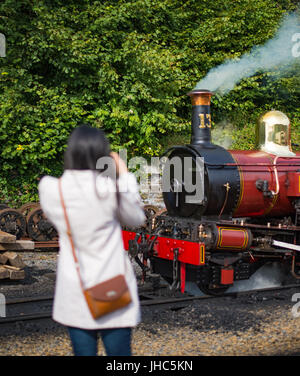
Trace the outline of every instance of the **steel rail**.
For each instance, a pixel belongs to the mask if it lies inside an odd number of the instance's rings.
[[[182,303],[186,302],[219,298],[228,297],[232,296],[237,297],[247,294],[252,293],[266,292],[273,291],[277,291],[294,288],[300,288],[300,284],[293,284],[291,285],[281,286],[277,286],[267,288],[259,289],[247,290],[232,292],[225,293],[221,295],[217,296],[208,295],[194,296],[172,298],[164,299],[166,298],[160,299],[150,295],[144,295],[148,300],[141,300],[140,303],[141,307],[160,305]],[[52,311],[48,311],[46,312],[20,315],[0,318],[0,325],[3,324],[12,323],[20,321],[35,320],[48,318],[52,318]],[[38,301],[53,300],[53,296],[47,296],[43,297],[24,298],[8,300],[7,304],[15,304],[36,302]],[[143,295],[141,293],[141,298]]]
[[[208,295],[194,296],[165,299],[155,299],[147,301],[148,300],[139,302],[142,306],[166,304],[189,301],[210,299],[228,297],[233,296],[237,297],[241,295],[245,295],[246,294],[259,292],[278,291],[286,289],[296,288],[297,286],[300,290],[300,284],[292,284],[294,285],[279,286],[260,289],[246,290],[233,292],[229,292],[219,295]]]
[[[26,303],[36,302],[40,301],[53,300],[53,295],[49,295],[47,296],[27,297],[10,299],[6,301],[6,305],[10,305]]]

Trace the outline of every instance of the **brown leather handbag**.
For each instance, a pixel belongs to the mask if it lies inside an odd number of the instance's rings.
[[[64,215],[67,227],[67,232],[70,242],[77,272],[79,277],[80,285],[90,311],[94,319],[96,319],[126,306],[131,302],[131,296],[124,275],[120,274],[115,277],[87,289],[84,288],[80,273],[78,260],[76,255],[75,248],[71,232],[70,222],[69,221],[66,208],[63,197],[61,183],[61,179],[59,179],[59,188],[60,198],[64,213]]]

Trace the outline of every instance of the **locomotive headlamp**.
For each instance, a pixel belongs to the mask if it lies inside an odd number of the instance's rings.
[[[280,156],[292,156],[296,155],[292,152],[290,138],[290,122],[287,116],[283,113],[279,111],[272,110],[263,115],[259,120],[257,126],[257,145],[259,149],[268,153],[274,154]]]

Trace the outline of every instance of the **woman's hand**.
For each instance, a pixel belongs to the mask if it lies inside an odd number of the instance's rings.
[[[127,173],[128,171],[127,167],[124,161],[120,158],[119,154],[115,152],[111,152],[110,155],[114,160],[116,165],[116,169],[117,175],[120,175],[124,173]]]

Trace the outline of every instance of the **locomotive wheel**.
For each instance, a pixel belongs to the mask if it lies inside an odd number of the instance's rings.
[[[146,215],[148,214],[152,216],[156,214],[158,212],[158,208],[152,205],[145,205],[144,207],[144,211]]]
[[[48,241],[53,240],[58,237],[57,232],[53,225],[48,221],[40,206],[30,211],[27,217],[27,232],[30,238],[35,241]]]
[[[0,211],[0,230],[16,236],[17,239],[20,239],[24,234],[26,230],[26,221],[24,216],[17,210],[9,208]]]
[[[146,216],[146,221],[144,227],[148,230],[146,231],[151,232],[152,224],[152,220],[155,216],[158,211],[158,208],[152,205],[145,205],[144,208],[144,212]]]
[[[31,211],[32,210],[40,206],[39,205],[39,204],[34,202],[30,202],[28,203],[27,203],[21,206],[18,210],[26,217],[27,217],[27,216]]]

